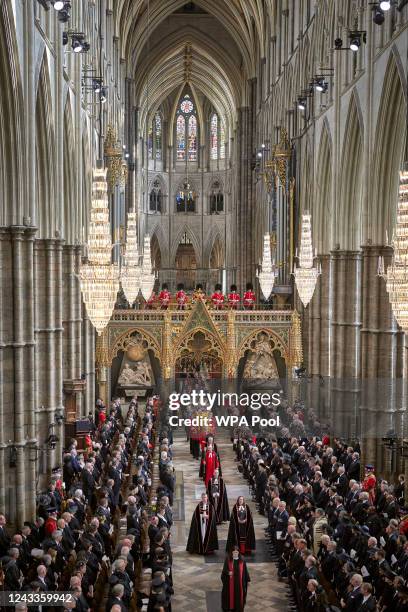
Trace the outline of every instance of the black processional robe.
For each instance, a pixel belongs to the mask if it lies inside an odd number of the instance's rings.
[[[216,520],[218,525],[225,521],[229,520],[230,516],[228,500],[226,488],[224,481],[222,477],[218,477],[217,482],[214,476],[208,483],[207,491],[208,493],[208,498],[211,504],[213,504],[216,514]],[[217,497],[216,493],[220,494]]]
[[[223,586],[222,591],[222,610],[227,611],[242,612],[245,606],[248,586],[250,579],[245,561],[241,558],[235,560],[227,558],[224,564],[221,578]]]
[[[235,546],[239,547],[241,553],[248,553],[256,549],[256,544],[254,526],[251,512],[249,507],[246,503],[244,506],[245,522],[240,522],[238,517],[239,511],[237,504],[235,504],[232,511],[230,521],[226,549],[227,551],[231,551]]]
[[[204,539],[202,533],[202,523],[203,505],[201,501],[197,506],[193,514],[190,529],[186,550],[191,553],[202,554],[207,554],[219,549],[218,548],[218,540],[216,522],[216,517],[214,509],[211,503],[209,503],[207,508],[209,517],[206,524]]]

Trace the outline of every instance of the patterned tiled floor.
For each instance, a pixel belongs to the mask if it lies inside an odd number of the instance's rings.
[[[189,445],[181,433],[176,436],[173,451],[178,483],[176,490],[175,503],[177,510],[177,516],[185,519],[175,521],[172,530],[173,570],[174,594],[172,598],[172,612],[221,612],[221,574],[224,557],[219,554],[219,562],[206,563],[203,557],[187,553],[185,549],[192,515],[204,487],[198,475],[199,463],[189,454]],[[251,580],[249,587],[246,609],[250,612],[285,612],[288,608],[286,584],[278,583],[275,564],[268,562],[252,562],[247,565]],[[226,482],[230,508],[240,494],[244,495],[251,508],[253,514],[257,541],[263,540],[266,519],[258,514],[250,496],[246,482],[237,469],[231,444],[227,437],[217,436],[216,440],[220,453],[223,475]],[[227,537],[228,523],[218,527],[218,539],[225,541]]]

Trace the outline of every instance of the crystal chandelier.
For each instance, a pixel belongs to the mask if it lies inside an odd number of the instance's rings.
[[[79,276],[81,288],[88,315],[98,334],[100,334],[109,322],[115,303],[119,286],[119,271],[117,265],[111,263],[112,241],[111,243],[106,170],[101,169],[94,169],[92,203],[89,234],[87,248],[88,262],[81,265]]]
[[[133,304],[139,292],[140,284],[141,270],[139,264],[139,257],[137,235],[137,213],[133,211],[128,213],[127,222],[127,237],[124,256],[125,264],[124,268],[122,270],[121,282],[123,290],[129,303]]]
[[[274,263],[272,262],[271,253],[270,234],[266,232],[264,236],[263,257],[261,267],[261,271],[257,275],[259,281],[260,287],[265,299],[268,299],[272,291],[277,273],[277,269]]]
[[[140,286],[141,292],[143,296],[146,301],[150,298],[153,290],[155,279],[155,275],[152,271],[151,255],[150,244],[150,236],[145,234],[144,239],[143,261],[142,265],[140,281]]]
[[[392,246],[394,251],[392,260],[385,273],[383,257],[380,257],[378,274],[386,280],[386,289],[388,293],[393,313],[397,322],[406,334],[408,331],[408,164],[406,167],[400,172],[399,193],[395,234],[392,240]]]
[[[302,222],[299,261],[299,266],[295,268],[293,273],[298,293],[303,304],[306,308],[312,298],[318,277],[321,273],[321,269],[320,264],[314,268],[311,226],[311,215],[305,212],[302,216]]]

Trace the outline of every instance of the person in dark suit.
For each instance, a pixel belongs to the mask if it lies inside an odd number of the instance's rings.
[[[356,612],[361,604],[363,600],[363,595],[361,590],[361,586],[363,582],[363,577],[359,574],[353,574],[350,579],[349,590],[348,594],[340,600],[341,608],[346,612]]]
[[[6,530],[6,517],[2,514],[0,514],[0,557],[4,557],[7,553],[10,545],[10,538]]]
[[[363,595],[363,599],[360,605],[355,612],[375,612],[377,609],[377,605],[376,600],[372,593],[373,589],[372,585],[368,582],[364,582],[361,586],[361,591]]]
[[[127,612],[128,608],[127,607],[122,600],[124,595],[125,590],[123,584],[117,583],[112,588],[105,608],[106,612],[111,612],[113,606],[119,606],[122,612]]]

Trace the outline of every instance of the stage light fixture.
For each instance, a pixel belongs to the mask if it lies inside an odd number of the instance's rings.
[[[69,41],[69,37],[67,32],[65,30],[62,34],[62,42],[63,46],[65,46],[67,45]]]
[[[94,79],[93,82],[92,86],[95,93],[98,94],[101,92],[102,86],[102,80],[100,79]]]
[[[324,80],[325,79],[320,77],[315,80],[315,87],[316,91],[323,93],[325,93],[326,92],[328,88],[328,83]]]
[[[57,11],[61,11],[64,7],[65,3],[64,0],[54,0],[53,5],[54,9]]]
[[[72,44],[71,42],[72,49],[74,53],[80,53],[83,49],[83,39],[77,36],[72,35]]]
[[[378,25],[382,25],[384,22],[385,18],[384,11],[379,7],[375,7],[373,10],[373,19],[374,23]]]
[[[65,1],[62,9],[58,11],[58,19],[61,23],[65,23],[69,21],[71,16],[71,2],[69,1]]]
[[[366,41],[366,31],[350,31],[349,34],[350,41],[349,48],[351,51],[356,52],[360,49],[362,42],[365,43]]]
[[[107,88],[103,86],[100,91],[99,95],[99,99],[101,103],[105,103],[107,99]]]
[[[298,98],[298,109],[304,111],[306,108],[307,101],[305,97],[300,97],[302,98]]]
[[[361,41],[359,37],[353,37],[350,41],[350,50],[354,51],[352,52],[357,52],[359,49],[361,45]]]
[[[342,49],[343,44],[343,40],[340,38],[336,38],[334,42],[335,46],[335,49],[338,50]]]
[[[383,0],[381,1],[379,6],[382,11],[386,11],[390,10],[391,6],[391,1],[389,0]]]

